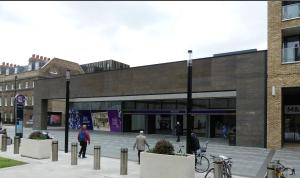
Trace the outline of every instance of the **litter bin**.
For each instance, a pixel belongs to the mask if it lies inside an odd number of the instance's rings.
[[[236,144],[236,134],[231,133],[231,134],[228,135],[228,139],[230,147],[231,146],[235,146]]]

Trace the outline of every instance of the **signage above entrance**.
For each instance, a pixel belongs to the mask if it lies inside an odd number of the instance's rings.
[[[285,114],[300,114],[300,105],[285,105]]]

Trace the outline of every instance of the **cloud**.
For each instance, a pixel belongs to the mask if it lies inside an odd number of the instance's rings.
[[[187,59],[187,50],[192,49],[194,58],[209,56],[216,53],[253,48],[266,49],[267,29],[267,2],[168,2],[164,1],[146,2],[79,2],[0,2],[0,46],[1,50],[0,61],[14,60],[18,64],[27,64],[27,59],[33,53],[49,57],[57,57],[76,62],[82,64],[101,60],[114,59],[135,66],[172,61],[183,60]]]

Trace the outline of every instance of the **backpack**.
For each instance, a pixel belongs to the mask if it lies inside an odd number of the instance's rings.
[[[85,131],[80,131],[79,136],[79,140],[80,142],[85,141]]]

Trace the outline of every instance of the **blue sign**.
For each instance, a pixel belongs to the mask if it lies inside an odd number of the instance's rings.
[[[17,95],[15,99],[16,99],[16,104],[19,105],[24,105],[25,103],[26,98],[25,97],[24,95]]]

